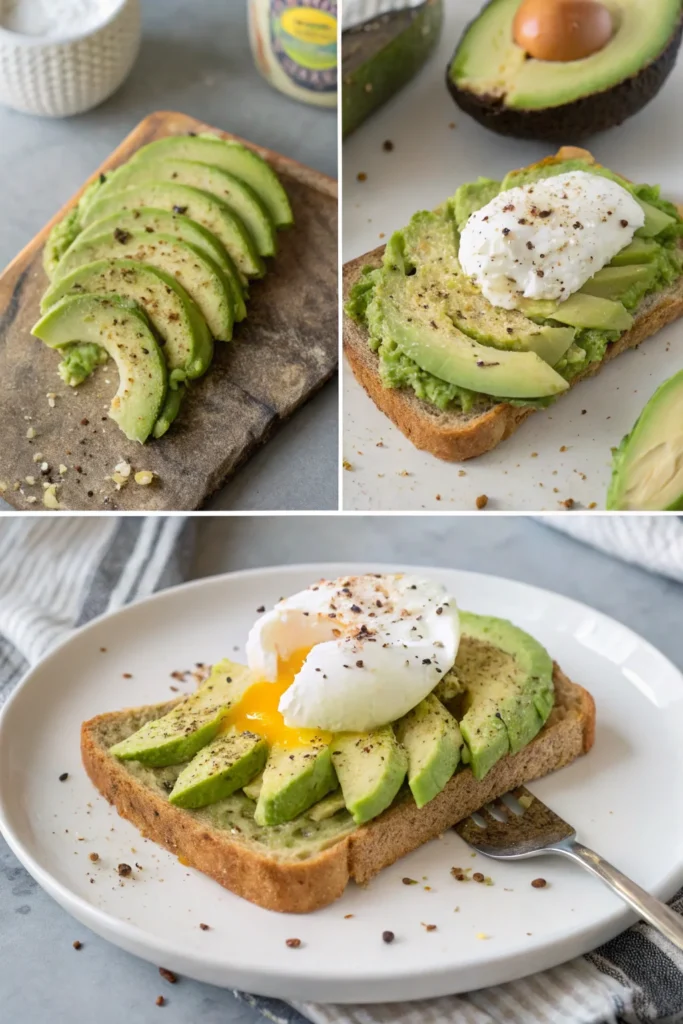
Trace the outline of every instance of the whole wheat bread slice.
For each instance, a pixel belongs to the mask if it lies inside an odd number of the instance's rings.
[[[145,785],[107,750],[117,740],[134,731],[143,720],[162,716],[178,702],[101,715],[83,724],[81,736],[82,759],[88,775],[102,795],[146,837],[161,844],[187,864],[203,872],[234,893],[269,910],[301,914],[324,907],[341,896],[350,879],[362,885],[387,866],[442,833],[493,798],[570,763],[593,746],[595,726],[595,705],[590,693],[570,680],[554,665],[555,706],[544,728],[526,748],[499,761],[480,782],[475,779],[469,767],[456,773],[438,796],[419,810],[411,798],[400,800],[377,818],[362,827],[354,827],[325,850],[302,861],[286,854],[274,853],[250,839],[210,826],[200,812],[174,808],[163,794]]]
[[[417,397],[411,388],[388,388],[383,385],[379,373],[379,357],[368,346],[368,331],[345,315],[343,333],[344,351],[355,376],[374,403],[416,447],[447,461],[463,461],[486,453],[510,436],[536,409],[516,406],[491,399],[491,405],[466,413],[440,410],[435,406]],[[683,276],[668,288],[646,297],[636,310],[633,326],[616,341],[608,346],[603,360],[588,364],[583,371],[572,380],[571,387],[600,371],[604,365],[626,350],[634,348],[668,324],[683,315]],[[379,267],[386,247],[382,246],[345,264],[343,268],[344,301],[348,298],[351,287],[358,281],[365,266]],[[556,159],[568,159],[579,156],[594,162],[590,152],[572,147],[563,147],[558,152]]]

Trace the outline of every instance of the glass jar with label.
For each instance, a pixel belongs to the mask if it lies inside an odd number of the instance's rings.
[[[249,0],[249,17],[250,39],[256,65],[264,76],[275,88],[300,101],[319,106],[337,107],[337,0]]]

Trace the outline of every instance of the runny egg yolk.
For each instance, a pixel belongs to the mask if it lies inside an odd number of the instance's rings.
[[[290,728],[285,725],[283,716],[278,709],[280,698],[293,683],[311,649],[306,647],[293,653],[288,659],[279,661],[277,678],[276,682],[258,681],[248,688],[241,699],[224,720],[223,730],[233,727],[240,731],[250,731],[265,739],[271,746],[276,743],[287,747],[308,746],[320,743],[327,744],[331,742],[332,734],[321,730]]]

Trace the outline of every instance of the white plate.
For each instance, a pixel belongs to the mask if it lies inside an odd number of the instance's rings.
[[[545,412],[532,416],[515,435],[492,452],[465,464],[450,464],[418,451],[378,410],[356,382],[345,360],[344,369],[344,456],[354,469],[343,474],[344,508],[365,510],[474,510],[476,497],[486,493],[491,510],[563,510],[559,502],[572,498],[585,509],[595,502],[602,509],[610,476],[611,450],[631,428],[654,389],[680,368],[683,345],[683,322],[667,327],[638,350],[619,357],[596,378],[583,383]],[[448,4],[443,36],[439,49],[419,76],[343,144],[344,178],[343,258],[345,262],[377,247],[419,210],[436,207],[462,183],[482,176],[502,178],[508,170],[531,163],[557,149],[552,144],[503,138],[486,130],[458,109],[447,92],[444,73],[460,34],[482,5],[482,0],[463,0]],[[670,130],[680,122],[680,99],[683,89],[683,64],[680,60],[658,97],[640,113],[617,128],[587,140],[596,158],[636,181],[658,183],[664,195],[682,202],[683,133]],[[382,142],[388,139],[395,144],[392,152],[383,151]],[[359,171],[368,175],[366,181],[357,181]]]
[[[504,865],[474,857],[453,831],[384,871],[366,890],[350,885],[342,900],[309,916],[281,915],[253,907],[145,840],[97,794],[80,766],[79,723],[100,712],[169,698],[170,672],[239,652],[258,608],[302,588],[316,578],[384,567],[318,564],[236,573],[175,589],[97,621],[76,634],[29,673],[0,716],[0,826],[13,851],[41,885],[76,918],[112,942],[152,962],[207,982],[285,998],[341,1002],[424,998],[498,983],[563,962],[613,936],[633,920],[618,898],[579,868],[552,858]],[[668,898],[683,880],[683,816],[674,814],[670,796],[683,790],[683,677],[661,654],[622,625],[574,601],[516,582],[459,571],[416,569],[445,582],[465,608],[511,618],[534,633],[570,675],[593,692],[598,708],[597,743],[588,757],[530,788],[579,829],[581,837],[651,891]],[[471,867],[493,876],[495,886],[459,883],[450,876],[451,866]],[[118,862],[143,865],[130,880],[120,880],[115,869]],[[396,942],[387,946],[380,938],[385,928],[396,932]],[[542,891],[529,886],[540,875],[551,883]],[[303,947],[290,950],[284,941],[300,937]],[[404,875],[419,880],[420,885],[402,886]],[[87,856],[95,850],[101,859],[94,865]],[[428,933],[421,923],[438,925]]]

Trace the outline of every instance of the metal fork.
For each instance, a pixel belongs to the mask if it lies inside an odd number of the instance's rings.
[[[582,866],[602,880],[640,915],[677,947],[683,951],[683,918],[635,883],[610,863],[578,841],[574,829],[525,788],[521,787],[489,804],[455,826],[455,830],[477,852],[499,860],[517,860],[550,853],[563,855]]]

